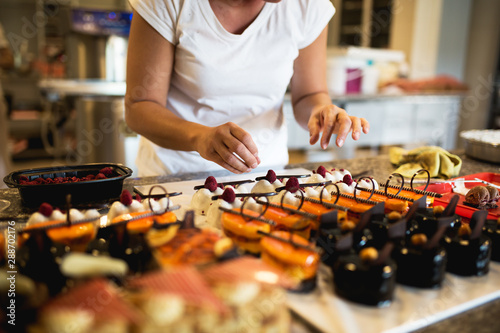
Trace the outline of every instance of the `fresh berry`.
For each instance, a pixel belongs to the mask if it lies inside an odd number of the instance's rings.
[[[218,185],[216,180],[213,176],[209,176],[206,180],[204,186],[207,189],[212,192],[216,190]]]
[[[300,187],[298,179],[295,177],[290,177],[286,183],[285,188],[290,192],[294,193],[300,189]]]
[[[233,189],[229,187],[227,187],[224,191],[222,195],[221,194],[221,198],[225,201],[229,203],[233,203],[234,202],[236,197],[235,193]]]
[[[344,174],[343,180],[342,180],[345,184],[349,186],[353,183],[353,179],[352,179],[351,175],[347,174],[345,176]]]
[[[346,170],[342,168],[338,170],[341,172],[344,172]]]
[[[277,178],[276,175],[276,173],[272,170],[268,170],[267,175],[266,173],[266,178],[271,184],[275,182]]]
[[[129,191],[125,189],[124,189],[121,194],[120,197],[120,201],[123,205],[128,206],[132,203],[132,197]]]
[[[337,169],[333,168],[331,170],[332,172],[336,170]]]
[[[53,211],[53,207],[48,203],[42,203],[39,208],[39,212],[43,215],[47,217],[51,216],[51,215]]]
[[[317,170],[317,173],[321,175],[323,177],[327,176],[326,175],[327,170],[326,169],[324,166],[319,166]]]
[[[112,168],[108,167],[104,167],[106,168],[103,168],[98,172],[103,174],[107,177],[108,177],[112,176],[113,172]]]
[[[22,176],[19,176],[18,181],[19,179],[19,183],[24,182],[28,182],[29,180],[30,179],[26,176],[24,175],[20,175]]]
[[[135,199],[136,200],[140,202],[142,201],[142,200],[141,196],[137,193],[136,192]]]
[[[87,180],[93,180],[97,177],[94,175],[90,174],[85,177]]]
[[[102,173],[98,173],[95,178],[96,180],[101,179],[107,179],[107,177]],[[76,179],[72,180],[75,181],[79,181]]]

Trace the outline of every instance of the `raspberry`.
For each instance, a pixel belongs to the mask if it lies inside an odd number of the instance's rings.
[[[342,180],[345,184],[349,186],[353,183],[353,179],[352,179],[351,175],[347,174],[345,176],[344,174],[343,180]]]
[[[123,205],[128,206],[132,203],[132,197],[129,191],[125,189],[124,189],[121,194],[120,197],[120,201]]]
[[[229,187],[225,189],[221,197],[223,200],[229,203],[233,203],[235,200],[236,196],[234,190],[231,188]]]
[[[95,178],[96,180],[99,179],[106,179],[107,177],[102,173],[98,173]],[[78,181],[78,179],[74,180],[72,181]]]
[[[142,201],[142,200],[141,196],[137,193],[136,192],[135,199],[136,200],[140,202]]]
[[[112,176],[113,172],[113,171],[111,167],[107,167],[103,168],[98,172],[103,174],[107,177],[108,177]]]
[[[26,176],[24,175],[20,175],[18,179],[19,183],[26,182],[30,181],[28,180],[30,179]]]
[[[337,169],[333,168],[331,170],[332,172],[336,170]]]
[[[51,216],[51,215],[53,211],[53,207],[48,203],[42,203],[39,208],[39,212],[43,215],[47,217]]]
[[[321,175],[323,177],[327,176],[326,175],[327,170],[326,169],[324,166],[319,166],[317,170],[317,173]]]
[[[277,179],[276,174],[273,170],[268,170],[267,175],[266,173],[266,178],[270,183],[274,183],[276,180]]]
[[[285,188],[290,192],[295,193],[298,189],[299,191],[300,187],[298,179],[295,177],[290,177],[286,183]]]
[[[204,186],[207,189],[212,192],[216,190],[218,185],[216,179],[212,176],[208,176],[206,180]]]
[[[90,174],[85,177],[87,180],[93,180],[97,177],[94,175]]]

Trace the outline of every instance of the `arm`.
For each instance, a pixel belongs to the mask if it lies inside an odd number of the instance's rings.
[[[310,134],[310,144],[314,144],[319,140],[321,132],[321,148],[326,149],[330,141],[332,134],[337,134],[336,142],[337,146],[342,147],[349,132],[352,132],[352,139],[358,140],[361,132],[368,133],[369,129],[369,123],[363,118],[358,118],[353,116],[349,116],[346,111],[332,104],[328,92],[326,80],[326,51],[327,31],[326,27],[317,39],[310,45],[299,51],[299,55],[294,64],[294,73],[291,82],[292,103],[295,117],[298,123],[304,128],[309,130]]]
[[[255,168],[260,161],[257,155],[257,149],[249,134],[231,122],[215,127],[209,127],[181,119],[165,107],[174,63],[175,46],[166,40],[139,15],[134,13],[129,39],[129,44],[127,64],[127,90],[125,100],[125,118],[128,125],[131,129],[155,143],[165,148],[186,151],[198,151],[203,158],[210,160],[235,173],[248,172],[251,168]],[[240,159],[233,154],[239,155]]]
[[[8,48],[0,48],[0,68],[3,69],[12,69],[14,66],[14,62],[12,53],[10,49]]]

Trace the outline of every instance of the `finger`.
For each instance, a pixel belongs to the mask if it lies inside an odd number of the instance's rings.
[[[260,162],[260,160],[258,157],[258,149],[251,136],[248,132],[244,131],[241,127],[234,125],[230,131],[232,135],[236,140],[226,140],[226,144],[231,151],[235,153],[244,161],[246,165],[252,168],[256,168]]]
[[[215,149],[214,149],[208,154],[207,159],[212,161],[226,169],[232,172],[237,174],[241,174],[242,172],[225,162]]]
[[[351,123],[352,135],[353,140],[358,140],[360,136],[361,132],[361,120],[357,117],[352,116],[351,119],[352,125]]]
[[[242,173],[251,171],[251,169],[239,158],[233,154],[233,153],[230,148],[223,144],[224,143],[219,143],[215,149],[217,154],[219,155],[223,162],[224,162],[231,167],[239,171],[239,173]]]
[[[361,125],[363,129],[363,131],[366,135],[369,132],[370,126],[368,121],[364,118],[360,118],[361,122]]]
[[[335,122],[336,118],[338,114],[335,106],[331,107],[327,111],[323,113],[323,120],[324,124],[323,128],[323,132],[321,140],[321,148],[326,149],[329,143],[334,130]]]
[[[317,118],[314,118],[309,121],[308,126],[310,137],[310,143],[311,145],[315,144],[318,140],[320,136],[320,134],[321,128]]]
[[[337,116],[337,121],[339,128],[337,135],[336,143],[338,147],[342,147],[351,128],[352,124],[351,118],[344,112],[340,112]]]

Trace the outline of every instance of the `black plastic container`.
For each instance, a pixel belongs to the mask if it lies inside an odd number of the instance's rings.
[[[73,166],[48,167],[44,168],[28,169],[12,172],[3,179],[4,183],[9,187],[18,189],[20,194],[23,205],[30,207],[38,207],[42,202],[47,202],[55,206],[62,206],[66,204],[66,196],[71,193],[71,202],[72,206],[87,205],[95,205],[104,204],[118,199],[121,193],[123,185],[123,180],[132,175],[132,170],[124,165],[107,163],[96,163]],[[76,177],[81,178],[91,174],[96,175],[102,169],[108,167],[112,169],[112,173],[109,178],[67,183],[58,183],[31,185],[20,184],[19,179],[26,177],[30,181],[40,177],[44,178],[69,177]]]

